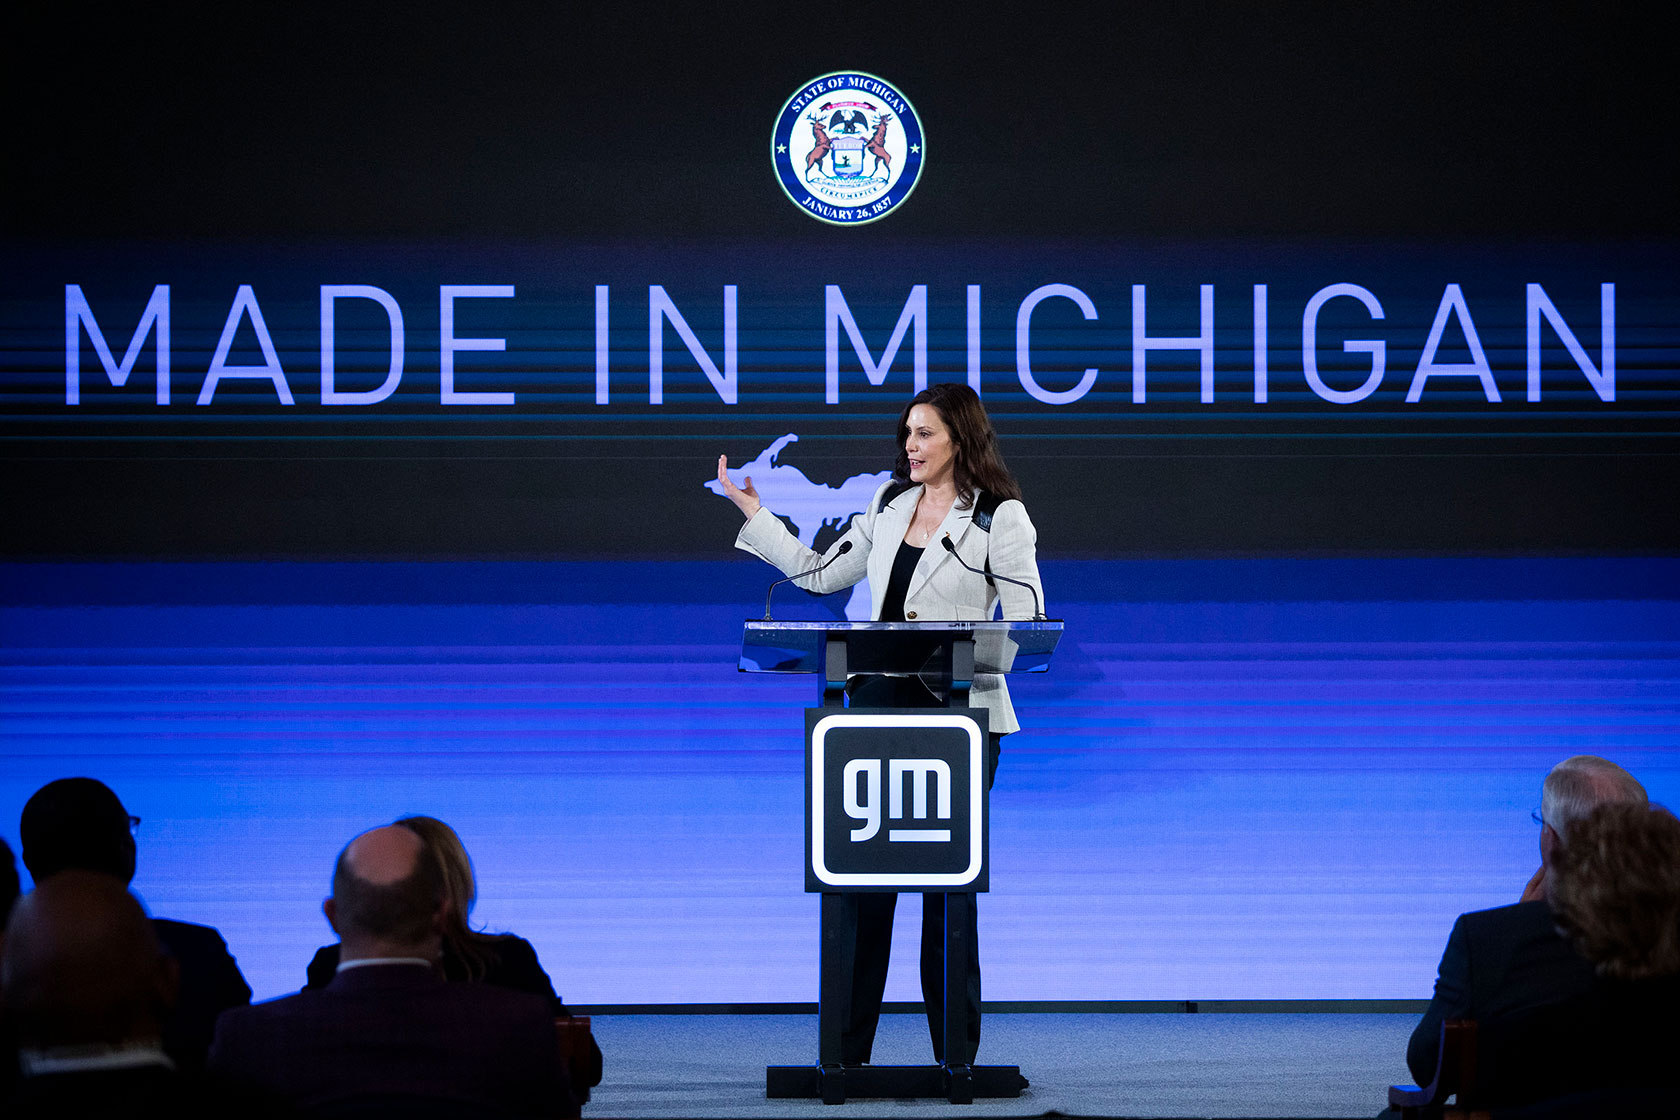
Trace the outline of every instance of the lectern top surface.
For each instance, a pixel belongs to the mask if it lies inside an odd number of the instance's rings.
[[[750,620],[745,623],[739,669],[745,672],[778,673],[817,673],[823,670],[827,642],[832,639],[846,641],[850,671],[868,673],[916,673],[923,670],[931,653],[956,641],[973,641],[976,671],[992,673],[1045,672],[1063,629],[1062,620],[867,622],[840,620],[798,621]]]
[[[812,620],[766,620],[746,620],[744,626],[748,632],[803,631],[825,631],[839,634],[859,632],[952,633],[970,632],[1022,633],[1026,632],[1061,633],[1064,627],[1062,619],[1004,620],[936,620],[902,621]]]

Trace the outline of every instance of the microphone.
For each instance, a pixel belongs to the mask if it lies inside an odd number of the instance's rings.
[[[942,546],[963,567],[969,571],[983,576],[990,581],[1001,580],[1027,589],[1033,594],[1036,612],[1033,620],[1044,620],[1045,618],[1037,590],[1029,583],[992,572],[974,568],[961,559],[949,534],[947,532],[942,539]]]
[[[816,567],[792,576],[785,577],[772,583],[767,590],[765,610],[763,620],[772,622],[771,607],[771,596],[775,588],[783,583],[820,573],[833,563],[852,549],[852,541],[844,540],[833,556]]]

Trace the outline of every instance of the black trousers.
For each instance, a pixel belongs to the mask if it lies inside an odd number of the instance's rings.
[[[888,974],[892,927],[898,896],[894,893],[846,893],[841,896],[841,937],[852,942],[854,967],[847,1005],[842,1010],[842,1061],[851,1065],[870,1061]],[[970,947],[968,972],[964,989],[968,1007],[968,1037],[962,1053],[945,1054],[944,1021],[945,993],[944,956],[946,937],[944,893],[923,894],[920,978],[935,1061],[971,1065],[977,1051],[981,1026],[981,978],[976,924],[977,906],[966,907],[967,927],[963,932]],[[893,678],[870,678],[850,690],[853,704],[864,706],[932,706],[930,697],[918,703],[917,692]],[[988,734],[986,789],[992,788],[1001,751],[999,733]]]
[[[892,926],[898,895],[891,893],[850,893],[842,896],[842,936],[854,939],[854,967],[849,1002],[842,1015],[842,1061],[850,1065],[869,1062],[878,1025],[888,972]],[[973,1064],[981,1031],[981,971],[978,957],[976,907],[968,906],[966,936],[970,951],[964,994],[968,1007],[968,1036],[960,1053],[945,1054],[944,1018],[945,998],[944,953],[946,941],[945,894],[923,894],[920,979],[934,1056],[936,1063]]]

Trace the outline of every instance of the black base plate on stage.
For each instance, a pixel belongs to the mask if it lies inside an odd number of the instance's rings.
[[[766,1071],[766,1096],[771,1099],[818,1098],[829,1104],[842,1104],[849,1098],[944,1098],[955,1104],[971,1103],[975,1098],[1017,1097],[1028,1084],[1017,1066],[970,1066],[948,1067],[937,1065],[901,1066],[812,1066],[769,1066]]]

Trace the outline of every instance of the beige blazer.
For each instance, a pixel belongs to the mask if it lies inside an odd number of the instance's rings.
[[[973,524],[974,510],[953,506],[929,543],[912,576],[905,599],[905,616],[909,621],[990,620],[1001,602],[1004,619],[1031,619],[1036,609],[1033,596],[1025,589],[999,580],[995,585],[958,564],[940,542],[948,533],[962,559],[974,568],[985,569],[1026,582],[1043,595],[1036,559],[1036,533],[1021,501],[1009,499],[996,508],[989,533]],[[845,533],[822,556],[804,546],[770,510],[762,507],[741,529],[735,546],[763,559],[789,575],[808,570],[835,556],[842,542],[852,541],[852,550],[820,573],[794,581],[802,588],[823,595],[869,579],[872,617],[878,618],[898,546],[907,532],[923,487],[913,486],[882,506],[889,483],[878,489],[865,511],[856,515]],[[1007,733],[1019,730],[1004,679],[998,674],[977,674],[970,695],[971,704],[987,709],[992,732]]]

